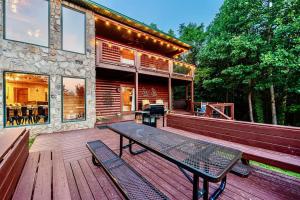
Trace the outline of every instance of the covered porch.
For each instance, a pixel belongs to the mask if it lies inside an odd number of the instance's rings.
[[[188,112],[191,107],[193,96],[193,81],[165,76],[159,76],[152,74],[140,72],[133,72],[101,68],[96,68],[96,106],[97,124],[121,121],[134,120],[134,115],[135,111],[143,110],[145,102],[152,104],[159,102],[160,104],[164,104],[165,109],[169,111],[180,112]]]

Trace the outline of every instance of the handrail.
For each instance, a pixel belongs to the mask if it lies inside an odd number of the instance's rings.
[[[195,66],[191,64],[190,64],[180,61],[167,57],[161,55],[148,51],[146,51],[142,49],[129,46],[110,40],[99,37],[96,37],[96,44],[98,45],[97,41],[99,41],[111,44],[121,48],[123,48],[134,51],[135,53],[140,55],[143,54],[150,56],[156,57],[169,62],[172,66],[174,69],[174,64],[176,63],[180,63],[184,65],[184,66],[181,67],[187,67],[185,66],[192,67],[193,67],[189,73],[189,74],[178,73],[174,72],[169,70],[164,70],[162,71],[167,71],[170,73],[172,72],[172,74],[177,75],[182,75],[186,76],[193,77],[193,73]],[[138,66],[136,62],[134,66]]]
[[[228,116],[212,105],[211,106],[210,104],[206,106],[209,107],[214,111],[215,111],[219,114],[226,119],[231,120],[232,118]],[[206,110],[209,111],[209,109]]]

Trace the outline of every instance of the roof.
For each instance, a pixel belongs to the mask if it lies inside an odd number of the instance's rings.
[[[191,46],[185,42],[160,30],[154,28],[144,23],[129,17],[125,15],[106,7],[98,3],[94,2],[90,0],[68,0],[66,1],[72,2],[86,8],[95,12],[96,13],[114,20],[120,23],[127,25],[131,27],[152,35],[170,42],[184,48],[189,49],[191,48]]]

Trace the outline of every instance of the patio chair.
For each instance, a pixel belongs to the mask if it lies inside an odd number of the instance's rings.
[[[164,101],[161,99],[157,100],[156,99],[156,104],[164,104]]]
[[[199,116],[204,116],[206,113],[206,108],[207,104],[205,103],[201,103],[201,107],[196,109],[196,115]]]
[[[146,110],[145,109],[149,104],[150,106],[150,101],[148,100],[142,100],[142,110]]]

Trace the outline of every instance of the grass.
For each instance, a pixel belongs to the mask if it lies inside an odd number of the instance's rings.
[[[250,164],[256,166],[272,171],[273,171],[287,175],[293,177],[300,179],[300,173],[297,173],[292,171],[284,170],[280,168],[275,167],[261,163],[254,161],[250,161]]]
[[[35,140],[35,137],[30,137],[29,140],[29,149],[31,147]]]

